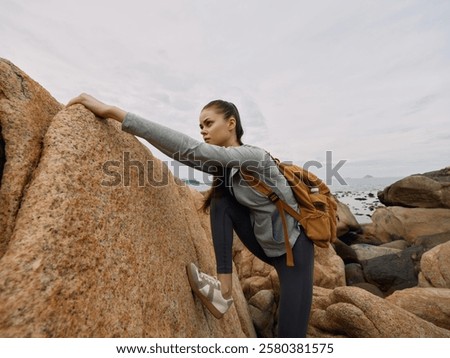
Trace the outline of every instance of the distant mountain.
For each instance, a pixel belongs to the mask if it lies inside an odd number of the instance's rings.
[[[366,175],[362,178],[364,179],[367,179],[374,178],[374,176],[370,175]]]

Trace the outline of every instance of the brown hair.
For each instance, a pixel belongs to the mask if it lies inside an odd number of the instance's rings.
[[[236,122],[236,133],[237,139],[240,145],[244,144],[241,139],[244,133],[239,113],[237,107],[233,103],[222,100],[214,100],[205,105],[202,110],[213,108],[219,114],[223,114],[225,120],[227,120],[234,116]],[[206,212],[210,206],[213,197],[221,195],[224,188],[224,176],[227,170],[223,170],[222,175],[215,175],[213,181],[211,189],[206,193],[206,197],[201,209]]]

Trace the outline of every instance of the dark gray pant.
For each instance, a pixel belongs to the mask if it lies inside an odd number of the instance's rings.
[[[238,203],[235,198],[228,194],[224,194],[212,198],[210,212],[212,233],[217,265],[217,273],[223,274],[232,272],[232,253],[233,229],[247,248],[258,258],[274,267],[277,271],[280,283],[280,294],[278,328],[278,337],[306,337],[312,301],[314,254],[314,248],[313,244],[302,231],[293,248],[293,252],[295,267],[286,266],[286,255],[275,257],[268,257],[256,239],[250,219],[248,208]]]

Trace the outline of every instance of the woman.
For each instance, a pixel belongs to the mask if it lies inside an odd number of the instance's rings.
[[[201,110],[199,124],[204,143],[198,141],[184,134],[115,107],[105,104],[85,93],[69,101],[68,106],[80,103],[99,117],[114,119],[122,123],[122,130],[143,138],[165,154],[181,162],[214,175],[213,186],[204,204],[205,209],[209,207],[210,211],[212,234],[217,266],[217,279],[202,272],[192,263],[187,266],[188,279],[194,292],[216,318],[221,318],[232,304],[232,243],[234,230],[246,247],[256,256],[276,269],[280,283],[280,294],[278,328],[278,337],[306,337],[312,297],[314,254],[313,243],[307,238],[302,229],[292,217],[286,216],[289,232],[289,242],[292,248],[295,267],[286,266],[286,250],[284,241],[282,223],[275,205],[248,185],[240,176],[240,171],[247,171],[258,177],[271,187],[277,195],[296,210],[299,209],[289,186],[269,154],[263,149],[242,143],[243,130],[237,108],[231,103],[220,100],[210,102]]]

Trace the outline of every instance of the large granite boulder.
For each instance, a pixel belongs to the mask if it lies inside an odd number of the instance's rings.
[[[428,288],[414,287],[394,292],[394,293],[386,298],[386,300],[408,311],[425,320],[445,329],[450,330],[450,289],[446,288]]]
[[[408,338],[433,337],[450,338],[450,331],[425,320],[414,314],[386,300],[357,287],[338,287],[333,290],[315,287],[312,313],[308,336],[313,337],[349,337],[372,338]]]
[[[416,286],[418,283],[418,273],[420,269],[420,260],[424,250],[422,246],[412,246],[400,252],[375,257],[361,262],[365,279],[370,283],[374,284],[383,292],[388,295],[395,291]]]
[[[361,230],[361,226],[358,222],[353,214],[350,209],[349,206],[343,203],[336,198],[335,199],[337,206],[337,211],[336,213],[338,217],[337,228],[337,237],[341,237],[346,234],[350,231],[358,232]]]
[[[423,208],[450,208],[450,166],[443,169],[419,175],[415,175],[409,176],[398,181],[387,187],[382,191],[378,193],[378,197],[383,204],[387,206],[422,207]]]
[[[354,250],[359,261],[368,260],[377,257],[392,254],[398,253],[402,251],[401,249],[370,245],[366,244],[355,244],[350,246]]]
[[[80,105],[64,109],[42,88],[9,62],[1,60],[0,115],[6,157],[1,184],[1,199],[0,213],[2,230],[0,268],[0,337],[255,337],[246,302],[238,281],[234,287],[235,304],[223,320],[216,320],[193,295],[186,277],[185,265],[193,260],[206,272],[215,272],[214,256],[210,235],[203,228],[191,190],[175,179],[164,164],[133,136],[122,132],[118,124],[110,120],[100,120]]]
[[[416,240],[420,238],[429,237],[440,234],[450,236],[450,209],[434,208],[436,209],[418,208],[407,208],[396,206],[392,207],[383,207],[377,208],[372,217],[372,223],[364,225],[363,231],[367,241],[373,244],[381,244],[390,242],[396,240],[403,239],[407,241],[411,244],[416,244]]]
[[[450,288],[450,241],[433,248],[422,255],[420,264],[421,270],[419,277],[419,286],[423,287]]]

